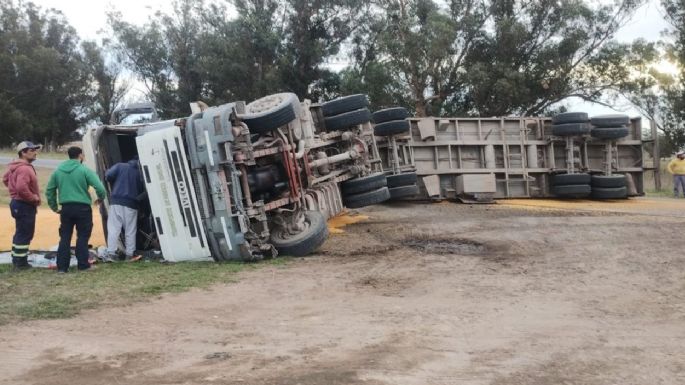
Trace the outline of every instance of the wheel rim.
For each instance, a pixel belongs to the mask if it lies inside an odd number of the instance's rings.
[[[256,100],[250,103],[246,107],[246,112],[251,113],[258,113],[268,111],[280,105],[285,101],[288,94],[284,94],[275,94],[264,97]]]
[[[272,238],[278,241],[290,241],[299,237],[309,232],[311,228],[311,224],[309,219],[305,218],[303,225],[303,229],[299,232],[294,234],[287,232],[284,227],[279,227],[272,232]]]

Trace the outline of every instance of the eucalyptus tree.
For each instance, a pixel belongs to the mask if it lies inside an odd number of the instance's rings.
[[[607,93],[624,88],[631,70],[622,56],[628,47],[611,41],[619,28],[624,25],[641,2],[636,0],[624,0],[609,4],[598,5],[582,0],[457,0],[441,3],[430,0],[378,0],[372,13],[373,24],[354,39],[355,62],[352,70],[343,74],[343,84],[352,84],[373,94],[375,90],[401,87],[405,106],[410,104],[419,116],[449,114],[491,116],[514,114],[541,114],[555,104],[573,96],[600,103]],[[390,74],[390,79],[386,79],[376,74]]]
[[[45,10],[31,3],[1,1],[0,6],[0,115],[0,145],[6,145],[28,138],[48,144],[56,144],[67,140],[72,132],[80,125],[90,102],[88,90],[89,86],[89,77],[79,45],[79,37],[62,13],[53,9]]]

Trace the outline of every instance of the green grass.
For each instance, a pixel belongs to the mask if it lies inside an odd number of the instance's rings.
[[[39,187],[43,201],[46,202],[45,197],[45,189],[49,180],[50,176],[54,170],[46,168],[36,167],[36,171],[38,179]],[[9,191],[5,186],[0,183],[0,205],[8,205],[11,199],[9,195]],[[7,165],[0,165],[0,179],[4,174],[7,169]]]
[[[74,271],[62,276],[51,270],[35,268],[29,271],[11,272],[11,265],[0,265],[0,325],[27,320],[65,318],[73,317],[85,309],[90,309],[125,305],[154,298],[165,293],[179,293],[194,288],[207,288],[214,284],[234,282],[238,271],[266,266],[280,266],[287,263],[287,259],[280,258],[275,260],[254,264],[232,263],[187,263],[165,264],[153,262],[102,264],[95,271],[82,273]]]
[[[673,192],[672,188],[667,190],[662,188],[661,190],[657,190],[652,188],[653,189],[645,189],[645,192],[646,196],[651,197],[673,197]]]

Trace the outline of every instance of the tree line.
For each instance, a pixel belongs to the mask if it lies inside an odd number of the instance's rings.
[[[612,3],[575,0],[232,0],[228,1],[174,0],[170,12],[157,11],[144,25],[133,25],[116,11],[107,13],[107,30],[99,41],[83,41],[59,10],[45,10],[29,2],[0,0],[0,146],[27,138],[54,143],[65,142],[81,125],[107,123],[113,111],[124,102],[134,81],[145,87],[145,98],[155,103],[163,119],[189,115],[188,102],[201,100],[210,105],[239,100],[250,101],[267,94],[288,91],[317,102],[353,93],[368,93],[372,109],[403,105],[419,116],[466,116],[547,115],[563,109],[563,101],[573,97],[607,105],[622,96],[654,120],[673,148],[685,145],[683,78],[681,63],[685,62],[685,4],[676,0],[661,0],[668,24],[665,41],[620,43],[613,38],[644,0],[616,0]],[[653,64],[665,59],[678,64],[680,74],[660,73]]]

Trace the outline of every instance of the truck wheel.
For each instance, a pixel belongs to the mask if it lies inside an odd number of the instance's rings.
[[[300,232],[295,234],[291,234],[281,227],[277,227],[271,231],[270,242],[278,251],[279,255],[302,256],[312,253],[322,245],[328,236],[328,230],[325,218],[321,212],[317,211],[304,211],[304,229]]]
[[[609,176],[603,175],[593,175],[592,178],[591,184],[594,190],[596,187],[603,188],[615,188],[626,187],[626,180],[625,175],[613,175]]]
[[[413,184],[414,185],[408,185],[390,188],[389,189],[391,199],[396,200],[398,199],[414,197],[419,194],[419,190],[417,185]]]
[[[366,108],[362,108],[357,110],[347,112],[337,115],[324,118],[324,124],[327,131],[332,131],[340,129],[344,129],[364,123],[369,122],[371,119],[370,111]]]
[[[583,112],[569,112],[557,114],[552,117],[552,124],[556,125],[560,124],[571,123],[587,123],[589,119],[588,114]]]
[[[401,134],[409,132],[410,128],[409,122],[405,120],[392,120],[394,121],[389,121],[375,125],[374,130],[374,134],[377,136],[389,136]]]
[[[623,199],[627,198],[627,187],[603,188],[593,187],[592,190],[591,197],[594,199]]]
[[[384,202],[390,199],[390,193],[388,187],[383,187],[378,189],[358,194],[344,196],[343,201],[346,207],[351,208],[359,208]]]
[[[417,175],[414,171],[410,173],[407,173],[395,175],[391,175],[387,176],[387,186],[390,188],[402,186],[413,185],[417,183]]]
[[[552,125],[552,131],[553,135],[558,136],[574,136],[586,134],[590,132],[590,126],[586,123],[566,123],[562,124]]]
[[[264,133],[286,125],[296,119],[295,108],[295,103],[299,103],[298,97],[292,93],[277,93],[256,100],[250,103],[245,106],[246,113],[239,116],[243,122],[247,125],[252,133]]]
[[[396,120],[401,120],[405,119],[410,116],[408,111],[402,107],[396,107],[394,108],[389,108],[380,110],[373,113],[373,121],[377,124],[389,121]]]
[[[564,185],[554,186],[552,190],[553,194],[558,197],[565,198],[584,198],[590,195],[591,191],[590,185],[584,184],[582,185]]]
[[[323,114],[326,117],[337,115],[347,112],[364,108],[368,105],[368,100],[366,94],[356,94],[338,98],[324,103],[321,106]]]
[[[626,127],[596,127],[591,130],[591,136],[600,139],[619,139],[629,135],[629,129]]]
[[[591,180],[591,175],[584,173],[578,173],[574,174],[561,174],[553,175],[551,179],[551,183],[553,186],[570,185],[586,185],[590,184]]]
[[[387,181],[386,176],[382,173],[376,173],[367,176],[349,180],[345,181],[341,183],[341,191],[343,195],[350,195],[357,194],[387,186]]]
[[[610,114],[606,115],[593,116],[590,120],[591,124],[597,127],[614,127],[628,125],[630,124],[630,119],[628,115],[618,114]]]

